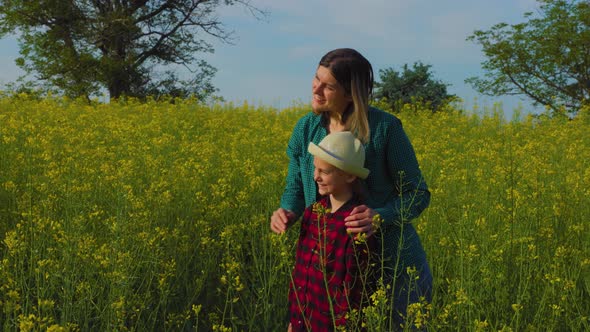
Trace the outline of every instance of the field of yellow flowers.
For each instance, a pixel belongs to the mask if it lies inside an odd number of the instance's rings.
[[[56,98],[37,99],[24,96],[0,97],[0,327],[5,331],[286,331],[287,291],[294,260],[297,226],[282,237],[269,232],[269,216],[278,206],[287,170],[286,146],[294,124],[308,109],[303,105],[284,110],[230,104],[204,106],[195,101],[88,103]],[[574,119],[539,117],[508,121],[493,112],[470,115],[451,110],[438,113],[404,111],[398,115],[411,139],[432,194],[431,206],[414,222],[422,238],[435,279],[434,301],[410,308],[408,320],[434,331],[486,331],[589,330],[590,321],[590,110],[584,110]],[[379,304],[387,300],[375,293],[373,317],[379,317]],[[377,323],[375,330],[388,330]]]

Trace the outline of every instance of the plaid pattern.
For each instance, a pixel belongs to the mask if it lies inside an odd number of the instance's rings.
[[[426,256],[415,228],[409,221],[415,218],[430,204],[430,193],[422,176],[412,145],[403,128],[400,120],[393,115],[371,107],[368,113],[370,132],[369,143],[365,145],[366,155],[365,167],[371,171],[365,182],[369,196],[366,201],[367,205],[379,213],[384,220],[382,227],[382,239],[386,269],[386,274],[393,278],[394,272],[399,275],[405,271],[407,266],[414,266],[419,270],[427,265]],[[281,199],[281,207],[292,211],[299,217],[305,208],[318,200],[317,186],[313,178],[313,156],[306,151],[310,142],[319,143],[328,133],[326,129],[327,122],[325,117],[310,112],[299,120],[294,129],[287,148],[287,154],[290,160],[285,189]],[[399,264],[395,265],[398,256]]]
[[[348,234],[344,225],[344,219],[359,202],[355,197],[334,213],[328,213],[318,219],[318,210],[310,206],[305,210],[302,222],[289,296],[290,320],[294,331],[333,331],[335,326],[342,326],[346,324],[345,316],[350,309],[357,308],[361,305],[362,298],[370,295],[371,279],[371,274],[368,269],[368,261],[370,252],[375,249],[375,236],[367,238],[366,242],[355,244],[353,236]],[[329,208],[329,197],[324,197],[318,202],[323,209]],[[361,283],[361,278],[366,281]]]

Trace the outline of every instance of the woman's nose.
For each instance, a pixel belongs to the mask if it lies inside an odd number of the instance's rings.
[[[316,83],[312,84],[312,92],[315,94],[319,94],[321,91],[321,84],[314,84]]]

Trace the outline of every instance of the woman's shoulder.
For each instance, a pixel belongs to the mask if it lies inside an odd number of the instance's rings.
[[[306,131],[310,128],[312,128],[318,126],[321,120],[321,116],[318,115],[310,111],[310,112],[304,115],[300,118],[297,121],[295,125],[294,132],[298,132],[301,133],[302,131]]]
[[[297,124],[308,124],[319,123],[321,116],[317,114],[312,111],[310,111],[304,115],[298,120]]]
[[[368,119],[371,130],[384,129],[388,129],[392,127],[401,127],[401,120],[393,114],[374,107],[370,107],[368,113]]]

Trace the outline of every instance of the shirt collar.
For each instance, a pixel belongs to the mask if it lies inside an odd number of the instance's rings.
[[[351,209],[360,204],[359,196],[355,193],[353,193],[353,196],[339,208],[339,211],[345,211]],[[329,196],[323,196],[320,201],[320,202],[326,209],[331,208],[331,204],[330,201]]]

